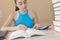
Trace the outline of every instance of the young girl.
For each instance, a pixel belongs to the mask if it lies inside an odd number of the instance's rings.
[[[37,19],[36,13],[34,11],[27,8],[28,7],[27,2],[27,0],[15,0],[16,8],[16,12],[10,15],[6,22],[3,26],[2,29],[0,30],[2,30],[15,31],[21,29],[26,30],[28,28],[38,28],[40,26]],[[8,28],[4,27],[4,26],[9,25],[9,24],[12,20],[14,23],[14,27],[6,27]]]

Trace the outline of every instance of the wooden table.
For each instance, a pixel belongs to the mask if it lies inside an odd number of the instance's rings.
[[[15,39],[15,40],[60,40],[60,33],[53,30],[53,28],[52,29],[51,28],[47,30],[43,30],[46,34],[45,36],[31,37],[31,38]],[[9,40],[9,37],[12,32],[9,32],[9,33],[6,38],[5,40]],[[53,27],[53,26],[52,26]]]

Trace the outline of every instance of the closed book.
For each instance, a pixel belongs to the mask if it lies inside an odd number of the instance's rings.
[[[60,26],[58,26],[54,25],[54,30],[58,32],[60,32]]]
[[[60,15],[56,16],[55,15],[55,20],[60,20]]]
[[[52,3],[56,3],[56,2],[60,1],[60,0],[52,0]]]
[[[55,20],[54,22],[53,20],[53,25],[58,26],[60,26],[60,20]]]
[[[60,15],[60,11],[56,11],[58,12],[54,12],[55,16],[56,16]]]
[[[60,6],[60,3],[57,3],[52,6],[55,7]]]

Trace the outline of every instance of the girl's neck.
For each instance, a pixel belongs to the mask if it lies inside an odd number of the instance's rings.
[[[20,10],[21,13],[24,14],[26,13],[26,10]]]

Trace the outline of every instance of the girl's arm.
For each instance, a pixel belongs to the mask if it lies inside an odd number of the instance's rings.
[[[7,27],[3,27],[2,26],[1,31],[15,31],[23,29],[21,30],[27,30],[27,29],[24,25],[20,24],[19,26],[15,27],[10,27],[12,26]]]
[[[10,14],[8,18],[4,24],[3,25],[1,29],[1,31],[5,31],[6,30],[11,31],[15,31],[21,29],[26,30],[27,28],[23,25],[21,24],[17,27],[13,26],[11,27],[10,25],[12,21],[15,21],[14,18],[15,15],[14,14]]]
[[[37,13],[33,11],[33,19],[35,23],[36,24],[32,27],[35,28],[35,29],[39,27],[40,27],[40,25],[38,21]]]
[[[13,14],[10,14],[8,18],[3,25],[1,29],[3,31],[8,30],[12,30],[10,31],[14,30],[13,31],[17,29],[16,27],[8,27],[13,20]]]
[[[7,26],[9,26],[13,19],[13,15],[11,13],[5,22],[2,27]]]

